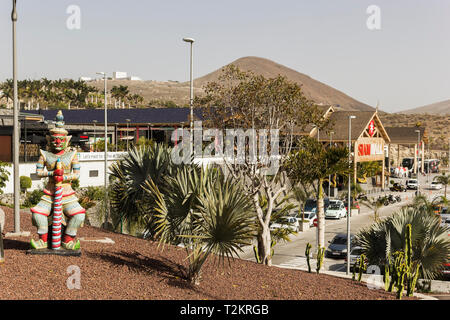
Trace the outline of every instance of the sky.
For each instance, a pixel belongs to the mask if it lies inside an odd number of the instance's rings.
[[[395,112],[450,99],[450,1],[445,0],[248,0],[164,0],[17,0],[18,20],[17,25],[18,75],[19,79],[96,77],[96,72],[105,71],[111,76],[113,71],[123,71],[146,80],[169,81],[189,81],[189,44],[182,41],[183,37],[194,37],[194,78],[201,77],[241,57],[254,56],[266,58],[300,72],[333,87],[366,104],[376,106],[378,102],[381,110]],[[11,16],[12,0],[0,0],[0,82],[12,77],[12,41]],[[367,9],[374,4],[379,10],[379,15]],[[79,8],[79,17],[72,11],[66,11],[73,6]],[[379,29],[368,28],[367,21],[373,25],[378,22]]]

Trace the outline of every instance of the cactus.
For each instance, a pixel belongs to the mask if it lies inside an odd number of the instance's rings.
[[[261,264],[261,260],[259,255],[257,246],[255,245],[254,244],[253,249],[255,256],[255,258],[258,264]]]
[[[419,274],[419,269],[420,265],[418,264],[415,269],[415,271],[414,273],[409,275],[408,283],[407,296],[413,296]]]
[[[411,228],[411,224],[407,224],[406,228],[405,247],[405,251],[404,249],[405,255],[405,261],[407,268],[411,269],[412,263],[412,245]]]
[[[277,242],[276,241],[272,239],[271,244],[271,257],[275,256],[274,255],[274,251],[273,247],[275,246]]]
[[[360,257],[359,262],[359,269],[358,282],[360,282],[362,277],[362,273],[366,270],[367,270],[367,266],[365,262],[365,256],[363,253]]]
[[[308,268],[308,272],[311,273],[310,258],[310,252],[312,245],[309,243],[307,243],[305,253],[307,261]]]
[[[352,280],[356,280],[356,269],[358,264],[358,260],[356,261],[355,262],[353,266],[352,279]]]
[[[317,266],[316,271],[318,275],[323,264],[323,262],[325,251],[325,247],[321,248],[320,245],[318,249],[317,260]]]
[[[397,299],[401,300],[404,288],[404,280],[405,276],[407,273],[408,268],[405,263],[403,263],[400,268],[399,275],[399,277],[397,281]]]

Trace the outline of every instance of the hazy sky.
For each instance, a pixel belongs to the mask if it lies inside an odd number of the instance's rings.
[[[229,0],[225,1],[209,0],[158,0],[18,0],[18,65],[19,79],[46,77],[52,79],[86,76],[95,77],[96,71],[125,71],[146,80],[170,80],[187,81],[189,77],[189,45],[181,40],[188,36],[194,38],[194,78],[202,76],[244,56],[257,56],[266,58],[306,74],[345,93],[362,102],[375,106],[379,99],[381,110],[392,112],[450,99],[450,0],[284,0]],[[12,76],[11,11],[12,0],[1,0],[0,5],[0,82]],[[380,7],[381,30],[369,30],[366,23],[370,16],[366,11],[371,4]],[[66,23],[72,14],[65,12],[70,5],[76,5],[81,9],[80,29],[69,30]]]

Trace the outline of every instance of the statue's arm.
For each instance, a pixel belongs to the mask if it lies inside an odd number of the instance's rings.
[[[72,173],[65,175],[64,176],[64,181],[67,181],[78,180],[80,175],[80,165],[77,154],[76,152],[72,160]]]
[[[45,158],[41,153],[41,155],[36,166],[36,174],[40,177],[42,178],[49,177],[53,176],[53,171],[45,171]]]

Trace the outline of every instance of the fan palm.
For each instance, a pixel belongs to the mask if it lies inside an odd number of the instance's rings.
[[[221,171],[215,168],[199,168],[195,166],[184,166],[177,169],[176,175],[166,178],[164,186],[158,187],[151,178],[146,180],[144,189],[149,197],[155,197],[155,207],[158,229],[158,234],[162,243],[183,244],[187,252],[189,265],[186,277],[194,284],[200,284],[201,270],[208,257],[213,253],[222,262],[238,254],[242,245],[250,244],[255,235],[254,209],[251,203],[243,191],[242,186],[230,177],[225,177]]]
[[[152,144],[132,148],[124,158],[110,166],[112,182],[110,195],[112,212],[113,227],[117,229],[118,225],[124,221],[145,224],[147,229],[153,229],[148,226],[153,224],[152,212],[148,209],[153,206],[151,197],[145,197],[145,193],[143,189],[144,182],[149,178],[157,184],[162,182],[164,176],[172,174],[174,165],[171,160],[171,148],[163,144]]]
[[[382,266],[388,263],[391,253],[403,250],[406,236],[406,225],[411,224],[412,228],[411,232],[412,240],[412,261],[414,266],[419,266],[422,276],[426,279],[433,279],[439,275],[443,265],[447,260],[450,253],[450,241],[448,237],[449,228],[441,226],[438,217],[429,214],[423,206],[416,207],[405,207],[390,217],[374,224],[358,233],[356,238],[368,259],[370,264]]]

